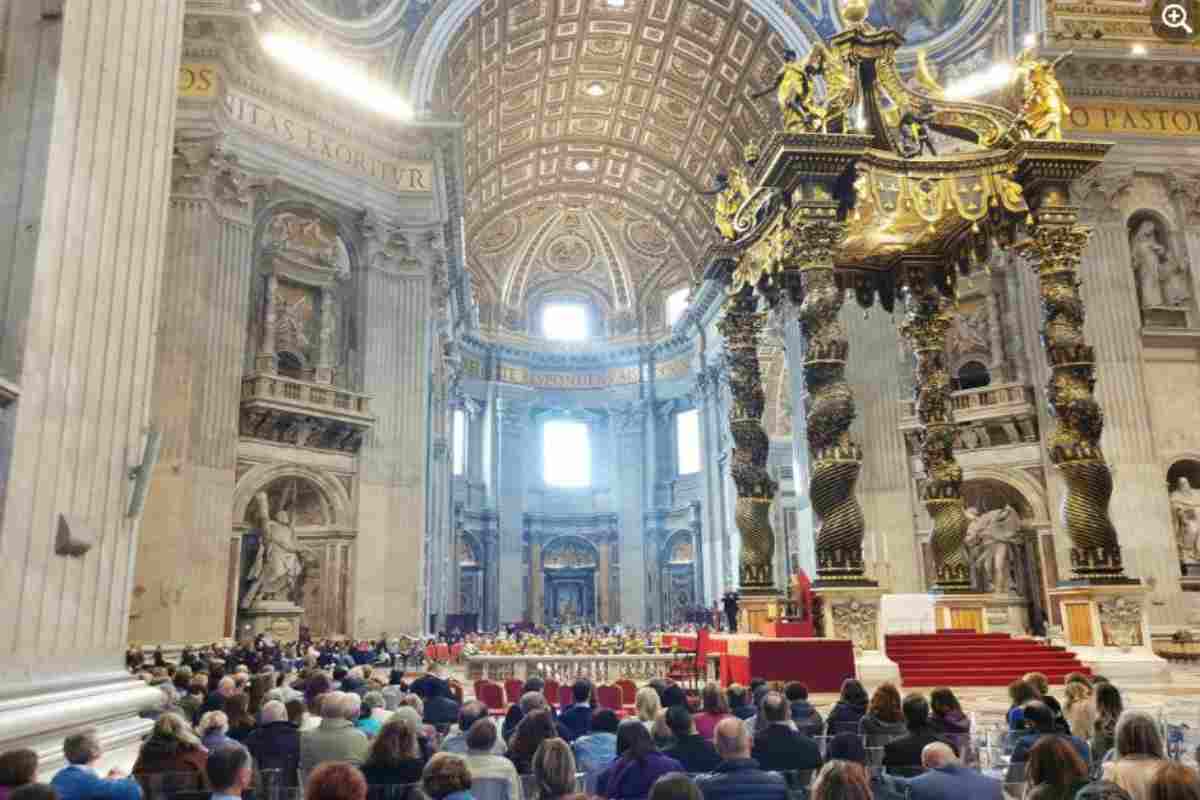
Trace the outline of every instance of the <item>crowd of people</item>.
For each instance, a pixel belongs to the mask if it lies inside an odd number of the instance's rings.
[[[638,690],[632,708],[617,710],[597,706],[593,684],[581,678],[571,686],[572,701],[556,709],[539,678],[529,678],[503,716],[467,696],[434,666],[409,683],[403,669],[372,665],[379,658],[354,659],[354,646],[298,649],[299,669],[276,668],[292,656],[262,640],[254,646],[222,653],[186,654],[181,664],[139,664],[140,675],[163,693],[161,706],[146,713],[154,722],[129,775],[97,772],[104,751],[94,730],[67,735],[62,748],[68,764],[47,784],[35,783],[39,757],[30,749],[0,753],[0,800],[202,800],[233,800],[271,784],[311,800],[364,800],[375,789],[388,800],[585,800],[898,800],[1003,800],[1005,784],[1028,800],[1200,800],[1200,777],[1168,753],[1157,721],[1139,711],[1125,709],[1119,689],[1099,676],[1070,675],[1059,703],[1044,676],[1034,673],[1008,687],[1012,703],[1001,748],[1007,770],[1003,780],[981,770],[978,733],[950,688],[904,695],[888,682],[869,692],[858,680],[846,680],[835,704],[824,715],[811,703],[804,684],[706,685],[697,693],[666,680],[655,680]]]

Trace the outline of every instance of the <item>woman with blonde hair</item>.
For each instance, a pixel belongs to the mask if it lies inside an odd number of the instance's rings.
[[[562,738],[552,738],[542,742],[535,753],[532,764],[532,772],[538,787],[540,800],[559,800],[575,792],[575,760],[570,747]]]
[[[1138,711],[1128,710],[1121,713],[1115,728],[1115,742],[1117,760],[1103,764],[1103,778],[1122,787],[1136,800],[1148,800],[1154,775],[1164,762],[1165,757],[1164,746],[1157,724],[1148,714]]]
[[[228,737],[229,723],[227,715],[222,711],[211,711],[202,715],[197,727],[197,731],[201,738],[201,744],[209,752],[238,743]]]
[[[1086,740],[1092,735],[1096,718],[1096,710],[1092,700],[1092,691],[1091,686],[1083,682],[1072,681],[1067,683],[1064,690],[1065,704],[1063,713],[1073,735],[1077,736]]]
[[[635,698],[635,705],[638,718],[649,732],[653,732],[653,727],[661,707],[661,703],[658,693],[653,687],[645,686],[638,691]]]

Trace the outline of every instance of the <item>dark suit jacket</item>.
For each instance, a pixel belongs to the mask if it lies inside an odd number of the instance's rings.
[[[822,761],[817,744],[810,738],[799,734],[786,724],[774,723],[758,734],[754,739],[752,758],[759,763],[760,768],[767,771],[814,770],[821,767]]]
[[[592,708],[587,703],[577,704],[566,707],[559,715],[559,726],[568,732],[570,736],[564,737],[567,741],[574,741],[575,739],[590,733],[592,721]]]
[[[680,762],[683,766],[685,771],[691,773],[707,773],[715,769],[722,761],[713,744],[698,734],[694,734],[677,738],[674,746],[666,750],[664,754]]]
[[[447,697],[450,695],[448,683],[431,674],[426,674],[412,682],[410,687],[410,691],[425,700],[431,697],[438,696],[443,696]]]
[[[1003,800],[1002,783],[995,779],[981,774],[973,770],[956,765],[949,767],[933,769],[909,780],[911,800],[961,800],[966,797],[975,800]]]
[[[921,753],[926,745],[939,741],[947,744],[954,748],[954,744],[940,737],[932,727],[924,727],[916,730],[910,730],[909,734],[885,745],[884,750],[883,766],[888,769],[889,774],[895,774],[905,776],[918,775],[923,771]]]

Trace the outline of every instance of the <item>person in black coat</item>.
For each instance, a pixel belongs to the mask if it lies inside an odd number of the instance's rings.
[[[664,751],[664,754],[680,762],[687,773],[704,773],[712,771],[721,762],[721,758],[713,744],[698,734],[690,712],[685,705],[674,705],[667,709],[665,716],[666,722],[672,733],[676,744]]]
[[[263,707],[260,714],[260,726],[248,734],[243,743],[253,757],[256,767],[261,770],[280,770],[286,786],[296,786],[300,760],[300,732],[298,726],[289,721],[286,707],[280,701],[269,701]]]
[[[904,698],[902,707],[908,734],[885,745],[883,763],[889,774],[911,777],[922,773],[924,769],[922,762],[922,751],[926,745],[936,742],[948,743],[958,756],[958,751],[952,742],[947,742],[929,723],[930,709],[928,701],[922,694],[911,694]]]
[[[826,733],[831,736],[841,733],[858,733],[861,719],[866,713],[869,699],[866,691],[861,682],[851,678],[843,682],[839,699],[830,712],[826,720]]]
[[[410,687],[410,692],[419,696],[425,701],[432,697],[450,695],[449,684],[431,671],[427,672],[413,682]]]
[[[723,761],[710,773],[700,777],[696,782],[705,800],[788,800],[787,784],[781,775],[763,770],[751,756],[751,742],[745,723],[736,719],[723,719],[717,726],[713,742]]]
[[[393,719],[382,727],[371,746],[369,754],[361,769],[369,785],[411,784],[420,781],[427,758],[423,756],[416,731],[411,724],[401,719]]]
[[[740,719],[745,720],[753,717],[756,713],[756,708],[747,702],[747,692],[744,686],[735,683],[730,686],[727,692],[729,709],[732,714]]]
[[[790,726],[790,706],[785,697],[777,692],[771,691],[766,694],[761,705],[761,712],[767,725],[754,739],[752,755],[762,769],[774,771],[801,770],[814,770],[820,768],[822,764],[819,748],[814,740],[797,732]]]
[[[590,701],[592,693],[592,683],[585,679],[579,679],[572,686],[572,695],[574,704],[562,710],[559,716],[559,725],[569,734],[563,738],[570,742],[591,732],[592,716],[593,711]]]
[[[433,694],[425,699],[423,709],[423,722],[434,726],[444,731],[457,721],[460,707],[458,702],[449,695],[449,687],[430,684],[428,688]]]

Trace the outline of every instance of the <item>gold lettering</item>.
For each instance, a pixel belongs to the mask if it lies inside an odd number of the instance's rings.
[[[217,67],[211,64],[190,63],[192,64],[182,64],[179,69],[177,88],[178,97],[199,98],[211,98],[216,96],[217,81],[216,83]]]
[[[1200,137],[1200,105],[1149,105],[1118,103],[1089,103],[1085,101],[1074,101],[1067,122],[1067,128],[1076,135],[1090,135],[1102,136],[1116,134],[1168,137]]]

